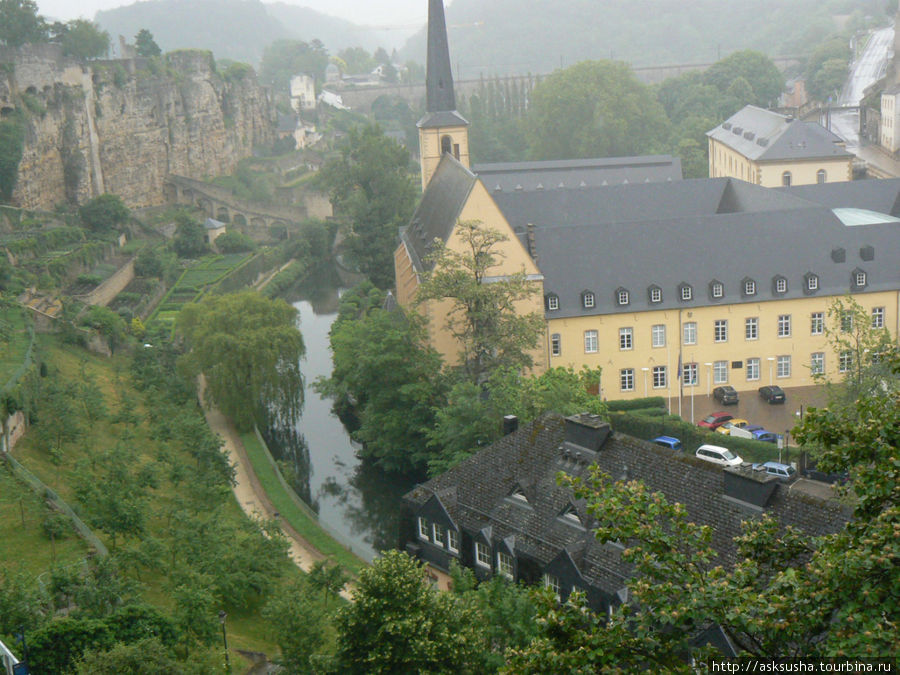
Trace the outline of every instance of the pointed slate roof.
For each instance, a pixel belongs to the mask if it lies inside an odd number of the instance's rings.
[[[443,0],[429,0],[427,50],[426,93],[426,115],[417,123],[420,128],[428,127],[467,126],[468,122],[456,111],[456,105],[443,4]]]

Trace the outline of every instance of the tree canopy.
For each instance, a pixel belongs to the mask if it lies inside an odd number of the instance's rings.
[[[769,57],[759,52],[751,50],[743,50],[733,53],[712,65],[703,75],[703,81],[715,87],[721,92],[727,92],[734,86],[736,81],[742,80],[742,99],[747,93],[752,94],[752,98],[746,102],[762,107],[771,107],[775,105],[784,88],[784,77]],[[733,88],[732,93],[738,93]]]
[[[106,232],[118,229],[127,222],[130,215],[130,211],[119,195],[107,193],[94,198],[79,207],[78,211],[80,219],[84,225],[98,232]]]
[[[110,43],[109,34],[92,21],[78,18],[65,23],[65,30],[58,37],[65,53],[83,59],[94,58],[102,56],[108,51]]]
[[[297,310],[282,300],[271,300],[251,290],[239,293],[214,296],[201,303],[190,303],[179,313],[178,324],[192,347],[190,359],[206,377],[208,397],[241,429],[252,428],[254,423],[264,423],[272,412],[290,423],[299,415],[303,401],[303,380],[299,362],[306,350],[297,324]]]
[[[38,14],[38,4],[33,0],[0,0],[0,43],[13,47],[18,47],[27,43],[45,41],[47,37],[47,27],[44,18]]]
[[[136,51],[139,56],[150,57],[161,55],[161,51],[152,34],[148,29],[143,28],[135,35],[135,43]]]
[[[325,82],[325,70],[329,62],[328,51],[320,41],[314,39],[310,42],[288,39],[282,39],[273,42],[265,48],[260,65],[260,79],[280,90],[284,91],[288,89],[291,78],[298,74],[303,73],[312,74],[319,83]]]

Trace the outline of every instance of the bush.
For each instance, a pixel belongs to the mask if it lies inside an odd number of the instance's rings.
[[[655,396],[651,397],[622,400],[615,400],[607,402],[609,412],[622,411],[629,411],[641,409],[658,408],[666,408],[666,401],[664,397]]]
[[[235,231],[227,231],[215,239],[215,245],[221,252],[225,254],[252,251],[256,249],[256,244],[248,236]]]

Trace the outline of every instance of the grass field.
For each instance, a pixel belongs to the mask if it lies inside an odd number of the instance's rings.
[[[1,391],[22,366],[31,340],[31,336],[27,329],[25,311],[18,307],[8,307],[0,311],[0,338],[4,333],[7,338],[7,342],[0,341],[0,389]]]

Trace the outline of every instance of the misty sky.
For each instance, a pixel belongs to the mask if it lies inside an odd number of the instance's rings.
[[[322,13],[346,19],[362,25],[381,26],[405,26],[409,24],[419,26],[425,23],[427,15],[427,0],[279,0],[287,4],[305,6]],[[97,10],[105,10],[134,3],[124,0],[37,0],[40,15],[64,21],[80,17],[92,19]],[[450,4],[448,0],[444,0],[446,5]]]

